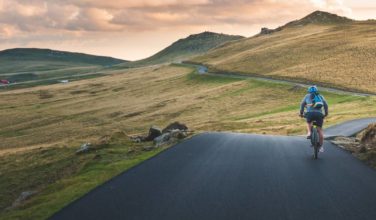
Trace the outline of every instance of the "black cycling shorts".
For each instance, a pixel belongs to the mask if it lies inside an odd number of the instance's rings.
[[[308,123],[311,123],[312,121],[316,121],[316,125],[321,128],[322,128],[323,124],[324,115],[320,112],[307,112],[306,115],[306,119]]]

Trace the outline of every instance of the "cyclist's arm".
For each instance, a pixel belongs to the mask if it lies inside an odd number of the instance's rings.
[[[305,96],[301,102],[300,107],[300,115],[303,115],[304,111],[304,109],[307,103],[306,102],[306,98]]]
[[[328,105],[326,101],[324,101],[324,106],[325,116],[327,116],[329,112],[328,111]]]
[[[327,116],[329,112],[328,111],[328,105],[324,97],[322,95],[324,107],[325,116]]]

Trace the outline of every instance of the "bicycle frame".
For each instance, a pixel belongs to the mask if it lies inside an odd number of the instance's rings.
[[[318,133],[316,121],[313,121],[311,127],[311,139],[310,137],[311,144],[313,148],[314,152],[314,159],[318,159],[318,154],[320,146],[320,142],[319,133]],[[306,113],[303,114],[304,118],[306,118]]]
[[[311,143],[313,147],[314,151],[314,159],[317,159],[318,158],[318,154],[320,146],[319,139],[319,134],[317,130],[317,126],[315,121],[314,121],[311,127]]]

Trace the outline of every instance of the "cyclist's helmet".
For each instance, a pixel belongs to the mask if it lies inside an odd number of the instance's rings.
[[[317,93],[318,91],[317,87],[315,86],[311,86],[308,88],[308,92],[311,93]]]

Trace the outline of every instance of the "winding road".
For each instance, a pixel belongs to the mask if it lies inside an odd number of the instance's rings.
[[[209,72],[208,66],[193,64],[185,62],[186,63],[179,63],[179,65],[195,68],[197,73],[200,74],[204,74],[210,76],[228,77],[242,79],[253,79],[257,80],[270,82],[287,84],[289,85],[305,87],[311,86],[311,84],[298,82],[292,80],[271,78],[270,76],[254,75],[249,74],[249,75],[223,71],[220,73],[215,73]],[[343,94],[351,95],[356,96],[361,96],[365,97],[370,96],[375,96],[376,94],[375,93],[357,92],[347,90],[343,89],[335,88],[328,87],[317,84],[320,88],[321,91],[332,92],[332,93]]]
[[[66,207],[50,218],[55,220],[62,219],[122,219],[133,220],[151,219],[176,220],[193,219],[197,220],[224,219],[286,219],[291,220],[314,219],[326,220],[342,219],[376,219],[376,171],[370,168],[345,151],[326,141],[324,153],[320,154],[318,160],[312,160],[312,150],[308,141],[302,137],[258,135],[234,133],[204,133],[184,141],[114,178]],[[345,129],[346,136],[353,134],[372,122],[376,122],[376,117],[348,122],[330,128],[326,131],[334,136],[337,131],[340,136]]]

